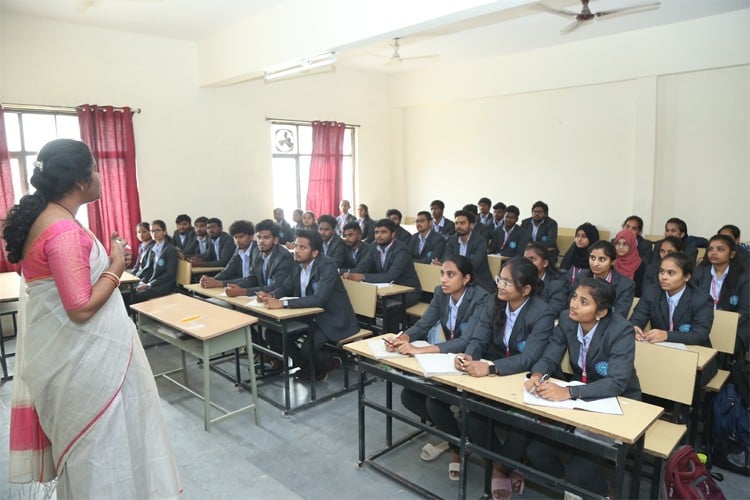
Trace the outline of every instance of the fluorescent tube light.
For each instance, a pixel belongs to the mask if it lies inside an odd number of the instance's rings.
[[[264,80],[274,80],[305,72],[312,69],[334,64],[336,61],[336,55],[334,51],[304,58],[295,62],[283,65],[277,66],[265,71],[264,76]]]

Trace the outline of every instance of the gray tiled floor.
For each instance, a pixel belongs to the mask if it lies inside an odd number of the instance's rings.
[[[261,425],[256,427],[251,413],[239,415],[214,425],[210,434],[203,431],[202,403],[164,380],[158,383],[184,490],[182,498],[188,500],[251,498],[276,499],[349,499],[419,498],[416,494],[367,466],[357,467],[357,418],[356,393],[351,393],[288,417],[268,403],[260,401]],[[420,435],[410,443],[382,458],[380,462],[400,471],[415,482],[447,498],[455,498],[457,487],[447,476],[448,454],[430,463],[419,460],[419,450],[428,438]],[[0,488],[0,498],[7,498],[16,490],[6,485],[10,389],[12,382],[0,385]],[[220,376],[212,374],[212,400],[231,408],[247,404],[251,395]],[[179,355],[173,347],[156,345],[147,351],[155,372],[179,366]],[[384,417],[368,410],[367,452],[371,454],[384,440]],[[730,474],[721,486],[728,498],[747,498],[750,479]],[[468,498],[481,498],[483,469],[479,460],[473,459],[470,464]],[[189,362],[190,385],[200,391],[201,369],[195,362]],[[341,386],[341,372],[319,386],[321,394]],[[524,499],[552,498],[528,483]],[[377,382],[368,388],[368,397],[383,398],[385,384]],[[281,397],[280,385],[263,382],[259,391]],[[412,431],[407,425],[394,422],[394,437],[404,436]],[[296,394],[301,398],[307,397],[307,385],[295,383]],[[643,480],[640,497],[647,497],[648,480]]]

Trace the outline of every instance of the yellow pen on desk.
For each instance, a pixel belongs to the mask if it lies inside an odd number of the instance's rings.
[[[200,318],[200,315],[192,315],[194,316],[189,316],[182,319],[181,318],[181,322],[188,322],[193,321]]]

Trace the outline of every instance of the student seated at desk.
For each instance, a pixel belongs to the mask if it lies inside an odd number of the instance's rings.
[[[136,303],[170,294],[175,289],[178,255],[177,250],[171,243],[166,233],[166,224],[161,220],[154,220],[151,225],[151,232],[155,243],[148,252],[146,257],[148,264],[141,276],[141,280],[137,285],[131,299],[131,303]]]
[[[195,219],[194,226],[195,237],[189,245],[184,248],[183,255],[185,259],[191,262],[193,257],[197,257],[203,260],[207,260],[208,256],[210,240],[207,229],[208,218],[204,216],[201,216]]]
[[[445,203],[441,200],[433,200],[430,205],[430,209],[433,219],[433,230],[438,233],[443,235],[446,239],[455,233],[455,226],[454,222],[444,217]]]
[[[347,200],[340,200],[339,206],[340,214],[336,218],[336,234],[343,235],[344,226],[348,223],[352,222],[356,222],[357,218],[353,214],[349,213],[351,206],[350,202]]]
[[[617,257],[616,249],[611,242],[604,240],[600,240],[589,247],[589,261],[590,269],[580,272],[575,281],[577,282],[586,277],[594,277],[609,282],[615,287],[616,297],[611,311],[625,318],[626,318],[630,311],[634,296],[635,284],[632,279],[627,278],[619,273],[614,269],[614,263]]]
[[[234,221],[230,226],[229,232],[233,239],[236,248],[234,253],[225,267],[213,277],[204,275],[200,278],[200,283],[203,288],[212,288],[225,287],[230,283],[237,283],[250,274],[252,267],[253,254],[257,253],[257,248],[254,242],[255,229],[252,222],[244,220]]]
[[[561,272],[566,274],[568,282],[572,287],[576,278],[582,271],[590,269],[589,260],[589,250],[591,245],[599,240],[599,233],[597,227],[588,222],[585,222],[577,227],[575,232],[574,241],[564,255],[560,266]]]
[[[496,290],[487,259],[487,243],[474,229],[475,221],[474,214],[464,210],[455,211],[455,233],[448,238],[442,259],[434,259],[434,264],[439,264],[441,260],[460,255],[465,256],[472,261],[475,281],[493,296]]]
[[[273,217],[274,221],[278,224],[280,229],[279,236],[279,244],[283,245],[294,240],[294,231],[290,225],[285,219],[284,212],[282,208],[275,208],[273,211]]]
[[[491,239],[490,238],[491,234],[488,226],[481,221],[477,205],[473,204],[467,204],[462,207],[462,211],[463,210],[470,212],[474,215],[475,219],[475,224],[473,230],[487,242]]]
[[[323,241],[322,254],[336,261],[338,269],[344,269],[346,265],[346,245],[340,236],[336,232],[335,228],[337,223],[336,218],[330,215],[321,215],[318,219],[318,231]]]
[[[375,269],[375,264],[371,249],[371,245],[361,240],[363,236],[359,223],[355,221],[347,223],[344,228],[343,238],[347,248],[346,256],[346,260],[343,268],[341,269],[342,273],[351,271],[353,269],[363,270],[363,272],[373,272]]]
[[[620,230],[615,236],[612,241],[615,247],[617,257],[613,265],[616,271],[622,275],[634,281],[635,285],[635,294],[640,297],[641,285],[645,266],[639,254],[637,246],[637,241],[635,233],[629,230]]]
[[[358,207],[358,217],[357,221],[360,226],[362,234],[362,240],[369,244],[374,242],[374,226],[375,222],[369,215],[369,207],[365,204],[360,204]]]
[[[487,307],[490,297],[482,287],[475,285],[472,274],[473,268],[471,261],[465,257],[459,255],[448,259],[441,266],[441,284],[435,288],[433,298],[428,309],[415,325],[393,339],[385,349],[411,355],[422,353],[457,353],[468,352],[477,359],[481,358],[482,346],[489,339],[490,317],[491,308]],[[401,394],[401,399],[404,406],[421,417],[434,423],[437,428],[456,436],[460,434],[457,421],[448,405],[415,391],[404,388]],[[413,347],[410,343],[416,340],[425,340],[432,329],[441,326],[446,337],[445,342],[425,347]],[[449,467],[449,477],[453,480],[459,480],[460,465],[459,449],[451,444],[451,461]],[[471,342],[472,337],[478,335],[484,339],[480,342]],[[467,352],[469,345],[474,346]]]
[[[223,225],[221,220],[217,218],[208,218],[207,228],[209,239],[208,250],[208,254],[205,259],[201,257],[197,256],[192,257],[191,262],[195,267],[224,267],[228,264],[235,252],[236,248],[233,239],[230,235],[223,231]]]
[[[632,231],[636,236],[638,253],[644,263],[650,262],[653,252],[653,243],[642,237],[643,225],[644,225],[643,220],[640,216],[635,215],[631,215],[623,222],[622,229],[623,229]]]
[[[491,213],[492,201],[487,197],[482,197],[478,200],[477,204],[479,212],[477,216],[478,218],[478,223],[488,226],[489,234],[493,233],[490,229],[493,219],[493,214]]]
[[[665,222],[664,236],[674,236],[680,239],[683,243],[683,252],[691,258],[694,264],[697,260],[697,247],[688,241],[689,239],[687,225],[685,221],[676,217],[672,217]],[[658,250],[663,240],[659,240],[654,245],[654,251],[652,255],[652,261],[659,262]]]
[[[148,263],[146,257],[149,251],[155,243],[151,236],[149,223],[144,221],[138,224],[137,229],[137,236],[140,242],[138,248],[136,258],[133,260],[134,266],[130,271],[131,273],[140,278]]]
[[[297,230],[304,229],[304,225],[303,220],[304,211],[300,209],[295,209],[293,212],[293,223],[292,227],[294,234],[290,240],[285,243],[285,246],[289,249],[293,249]]]
[[[547,204],[542,201],[537,201],[532,206],[532,217],[522,220],[521,227],[526,230],[530,237],[530,242],[539,242],[547,245],[550,256],[555,262],[559,254],[559,250],[557,246],[558,226],[557,222],[548,216],[549,208]]]
[[[192,226],[192,220],[188,214],[181,214],[177,216],[175,221],[176,227],[172,237],[172,242],[180,254],[181,258],[184,258],[185,249],[191,247],[195,237],[195,233]]]
[[[269,309],[319,307],[325,310],[316,315],[300,348],[295,339],[290,337],[286,349],[296,366],[300,366],[299,378],[306,379],[315,378],[318,382],[327,378],[327,372],[341,366],[341,359],[331,355],[325,348],[325,341],[338,341],[354,334],[359,330],[359,325],[337,269],[335,261],[321,254],[322,240],[317,231],[299,230],[295,241],[294,260],[298,265],[281,284],[268,293],[258,292],[257,296],[259,301],[265,303]],[[274,349],[281,353],[281,335],[271,335],[267,338]],[[309,373],[310,357],[312,357],[316,373]],[[314,341],[315,351],[311,352],[310,340]],[[282,299],[289,296],[298,298]]]
[[[670,236],[663,239],[659,247],[654,253],[659,256],[658,260],[655,262],[651,262],[646,265],[643,275],[643,280],[641,286],[640,294],[636,294],[639,298],[642,294],[644,289],[645,289],[650,285],[658,285],[659,281],[659,269],[661,264],[661,260],[668,254],[676,252],[681,252],[684,247],[683,241],[676,237]]]
[[[743,359],[750,342],[750,326],[747,322],[750,318],[750,289],[749,276],[742,259],[738,256],[734,239],[728,235],[717,234],[710,239],[706,254],[702,262],[696,269],[695,274],[692,280],[697,288],[711,295],[715,310],[733,311],[739,314],[735,351],[737,359]]]
[[[636,339],[653,343],[668,341],[692,345],[711,346],[709,334],[713,321],[713,301],[708,293],[695,287],[690,281],[692,276],[694,265],[690,257],[681,252],[667,254],[662,260],[659,270],[659,285],[652,285],[644,289],[642,295],[629,320],[635,327]],[[651,329],[647,331],[642,330],[650,321]]]
[[[488,224],[489,229],[491,237],[497,229],[501,228],[504,224],[504,214],[507,207],[503,202],[497,202],[493,207],[493,216],[492,220]]]
[[[430,264],[434,258],[442,258],[447,240],[433,230],[431,213],[427,211],[421,211],[417,214],[415,226],[416,224],[417,233],[411,236],[409,244],[411,252],[412,260],[419,263]]]
[[[549,258],[547,246],[539,243],[532,243],[524,250],[524,257],[532,262],[537,269],[539,278],[543,284],[541,296],[553,312],[555,317],[559,316],[560,312],[568,307],[569,288],[568,283],[564,276],[559,272]]]
[[[401,226],[402,218],[403,218],[402,213],[397,209],[393,208],[387,210],[386,217],[394,222],[396,226],[396,236],[403,244],[409,246],[411,239],[411,234],[405,229]]]
[[[738,226],[731,224],[726,224],[719,229],[717,233],[729,236],[735,241],[737,256],[744,264],[746,270],[750,270],[750,246],[746,243],[741,242],[741,232]]]
[[[306,230],[317,231],[318,227],[316,223],[316,217],[314,212],[310,211],[305,211],[302,216],[302,229]]]
[[[528,371],[539,360],[547,345],[553,330],[555,315],[539,294],[543,286],[536,267],[531,261],[516,256],[505,263],[496,281],[498,286],[497,299],[487,303],[492,312],[492,326],[490,335],[486,340],[473,335],[470,344],[482,343],[481,357],[469,352],[457,355],[456,368],[476,377],[492,375],[505,375]],[[471,441],[498,452],[508,458],[519,461],[524,457],[528,440],[523,433],[509,431],[502,446],[493,432],[491,442],[487,442],[486,419],[470,416],[468,432]],[[509,498],[512,492],[524,493],[524,475],[519,471],[511,470],[496,462],[493,466],[491,491],[493,498]],[[488,362],[481,358],[492,360]]]
[[[531,369],[532,374],[525,384],[526,389],[547,400],[560,401],[571,399],[594,399],[621,396],[641,400],[640,386],[634,366],[635,344],[632,325],[619,314],[613,314],[612,308],[616,295],[614,286],[600,279],[587,277],[580,280],[573,292],[569,310],[562,313],[542,357]],[[554,476],[565,477],[567,481],[606,496],[608,492],[605,468],[600,466],[600,461],[595,457],[583,454],[577,450],[572,452],[554,442],[534,436],[527,449],[527,457],[536,468]],[[560,363],[566,351],[569,353],[573,372],[572,379],[587,385],[561,387],[551,381],[539,382],[544,374],[554,375],[560,373]],[[566,464],[563,459],[567,454],[569,458]]]
[[[518,208],[514,205],[509,205],[504,211],[503,219],[504,223],[492,233],[491,240],[488,249],[488,254],[498,254],[507,257],[521,256],[529,241],[529,234],[517,224],[520,212]]]
[[[249,274],[241,279],[226,284],[226,294],[231,297],[238,296],[251,296],[260,291],[267,292],[277,287],[285,281],[287,277],[293,273],[293,258],[291,253],[279,245],[279,226],[267,218],[256,225],[257,244],[251,256],[250,270]]]

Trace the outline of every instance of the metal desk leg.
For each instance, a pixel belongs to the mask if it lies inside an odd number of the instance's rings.
[[[364,464],[365,458],[365,407],[364,403],[365,395],[365,390],[366,372],[363,367],[361,360],[357,355],[357,361],[359,373],[358,402],[358,435],[359,447],[358,466],[360,467]]]
[[[642,460],[644,451],[643,451],[645,440],[645,433],[635,444],[633,448],[634,452],[634,461],[632,467],[631,481],[630,498],[638,498],[640,495],[640,485],[642,470]],[[658,474],[655,470],[653,474],[654,481],[657,481]]]
[[[186,353],[185,351],[181,349],[181,358],[183,377],[183,382],[187,387],[188,383],[188,375],[186,357]]]
[[[256,425],[260,425],[260,421],[256,377],[254,366],[251,365],[250,374],[252,397],[254,408],[255,421]],[[246,347],[249,363],[253,363],[252,334],[252,330],[250,326],[245,327],[246,343]],[[243,382],[238,371],[238,373],[238,383]]]
[[[392,439],[393,431],[393,419],[390,413],[386,416],[386,442],[388,447],[391,447],[393,444],[393,437]],[[388,410],[392,410],[392,381],[386,381],[386,406]]]
[[[209,345],[210,341],[203,341],[203,378],[204,392],[203,396],[204,400],[204,427],[207,432],[210,432],[210,427],[211,423],[210,418],[210,380],[209,376],[210,372],[210,364]]]
[[[623,494],[624,488],[624,482],[625,464],[628,448],[627,446],[621,444],[617,449],[617,455],[615,461],[615,479],[614,498],[625,498]]]
[[[284,393],[285,409],[284,414],[288,416],[291,408],[290,393],[289,362],[289,355],[287,347],[288,332],[287,329],[287,322],[281,322],[282,348],[283,375],[284,383]]]

